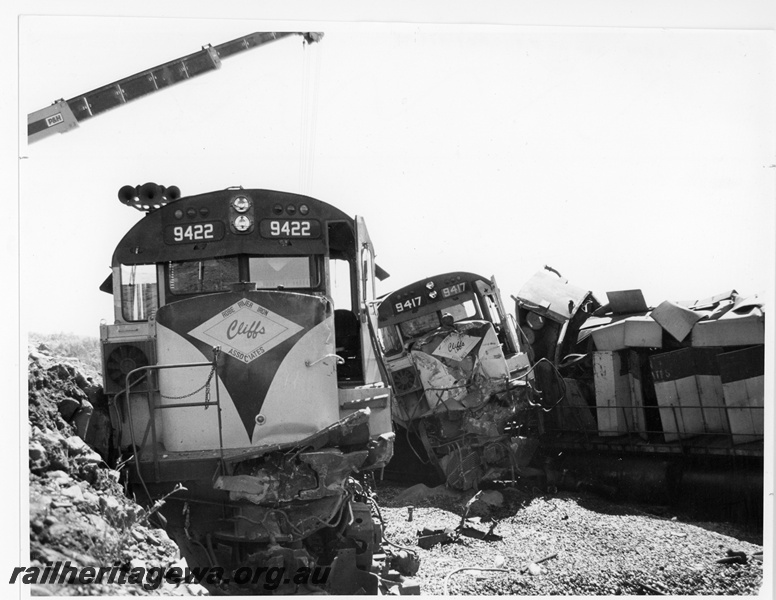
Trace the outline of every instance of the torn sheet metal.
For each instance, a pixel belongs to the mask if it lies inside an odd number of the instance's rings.
[[[754,308],[758,308],[764,315],[766,302],[765,293],[758,293],[745,297],[741,296],[735,297],[733,310],[736,312],[740,312],[745,309]]]
[[[535,313],[560,323],[570,320],[575,313],[587,300],[592,293],[588,290],[569,284],[567,279],[561,277],[554,269],[546,268],[537,272],[519,291],[516,299],[521,306]]]
[[[608,324],[591,323],[592,319],[585,323],[580,331],[579,340],[583,340],[591,335],[597,351],[611,351],[634,347],[653,348],[658,348],[662,347],[663,330],[657,322],[648,316],[632,316],[618,319],[601,319],[613,321]]]
[[[686,308],[693,310],[711,310],[721,304],[731,301],[735,301],[739,296],[738,292],[733,289],[728,291],[722,292],[703,299],[687,301],[678,301],[677,304]]]
[[[411,351],[410,355],[419,375],[429,409],[435,410],[440,403],[447,406],[450,401],[456,401],[466,395],[466,378],[462,369],[448,366],[439,359],[426,353],[418,351]]]
[[[224,457],[223,461],[229,472],[233,467],[233,465],[249,459],[254,459],[273,452],[289,450],[296,448],[306,448],[317,450],[327,446],[337,446],[352,439],[361,437],[364,429],[368,431],[370,412],[370,408],[364,408],[351,413],[329,426],[299,441],[255,447],[238,453],[232,453]]]
[[[538,281],[556,289],[566,283],[559,275],[553,283],[552,273],[543,273],[533,280],[532,300],[517,298],[518,323],[524,332],[529,330],[537,387],[542,393],[544,439],[557,448],[576,447],[575,442],[620,450],[626,442],[635,452],[657,448],[661,451],[763,456],[762,385],[759,379],[763,358],[740,363],[755,369],[728,383],[723,376],[725,360],[739,352],[762,352],[765,336],[765,294],[742,297],[734,289],[695,301],[664,301],[655,308],[647,306],[639,289],[607,294],[609,304],[584,312],[560,324],[549,318],[548,305],[538,300],[549,292],[536,291]],[[541,359],[556,360],[552,369]]]
[[[256,459],[245,461],[239,464],[234,475],[222,475],[217,477],[213,488],[228,491],[230,500],[246,500],[255,504],[260,504],[314,499],[332,495],[344,495],[344,486],[350,474],[359,468],[365,461],[369,452],[365,450],[345,454],[337,449],[329,448],[321,451],[296,454],[275,453]]]
[[[653,309],[641,314],[622,315],[618,311],[628,311],[641,306],[640,292],[634,296],[628,291],[617,307],[608,305],[601,307],[581,325],[577,341],[580,345],[592,341],[596,351],[614,351],[629,348],[663,348],[662,335],[665,331],[675,342],[688,343],[694,347],[739,346],[764,343],[764,300],[761,293],[744,299],[734,291],[718,294],[703,300],[678,302],[665,300]]]
[[[420,470],[434,469],[454,489],[468,489],[478,484],[482,477],[515,472],[509,442],[518,432],[535,425],[530,399],[534,377],[527,350],[515,331],[514,322],[505,311],[495,282],[470,273],[456,272],[428,278],[397,291],[385,298],[379,306],[381,340],[395,396],[393,422],[407,432],[396,439],[421,462]]]
[[[761,345],[765,343],[765,305],[762,293],[750,297],[737,299],[732,306],[720,314],[721,311],[715,311],[717,318],[710,317],[698,321],[693,328],[691,338],[692,346],[697,347]]]
[[[410,356],[419,375],[429,410],[460,410],[481,404],[493,394],[506,390],[509,373],[504,356],[492,325],[485,321],[471,321],[457,324],[448,330],[436,331],[418,340],[410,352]]]
[[[608,306],[610,311],[615,314],[626,314],[643,313],[649,310],[641,290],[635,289],[633,290],[613,291],[605,292],[609,301]]]
[[[518,456],[509,443],[514,433],[507,430],[509,423],[517,422],[520,408],[528,408],[523,392],[510,388],[508,376],[504,375],[505,361],[500,351],[487,356],[495,336],[491,324],[487,323],[481,341],[462,361],[438,357],[419,351],[412,351],[411,355],[423,384],[424,396],[430,409],[416,421],[420,436],[429,456],[444,476],[446,484],[451,488],[464,490],[474,487],[483,479],[495,479],[506,474],[514,475]],[[432,339],[427,345],[419,344],[432,352],[439,345]],[[495,368],[500,360],[502,368]]]
[[[584,343],[581,347],[578,339],[580,328],[601,305],[591,291],[574,286],[553,269],[546,267],[531,278],[514,298],[518,329],[530,348],[529,357],[535,365],[544,358],[555,365],[560,364],[568,355],[585,351]]]
[[[705,311],[693,310],[684,307],[678,304],[668,301],[664,301],[651,312],[651,318],[655,321],[666,331],[673,336],[676,340],[680,342],[684,340],[693,328],[695,324],[710,313]]]

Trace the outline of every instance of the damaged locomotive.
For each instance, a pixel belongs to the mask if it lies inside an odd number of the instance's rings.
[[[105,393],[109,395],[117,447],[131,463],[128,478],[132,493],[148,504],[166,498],[160,514],[190,565],[221,566],[228,573],[237,567],[278,567],[288,572],[330,566],[328,582],[316,589],[287,580],[273,593],[377,593],[376,555],[391,560],[381,548],[382,531],[368,474],[386,464],[392,455],[391,392],[381,375],[376,342],[375,278],[388,276],[375,263],[373,246],[361,217],[352,218],[332,205],[310,197],[270,190],[233,188],[181,198],[178,188],[148,184],[120,189],[119,200],[146,214],[121,239],[112,257],[111,274],[100,288],[114,296],[115,323],[101,325]]]
[[[423,465],[421,478],[435,477],[454,489],[465,490],[477,487],[481,481],[515,477],[521,467],[526,466],[536,445],[535,412],[532,406],[532,372],[526,352],[504,307],[495,281],[470,272],[450,272],[423,279],[393,292],[382,299],[377,310],[382,354],[394,393],[393,418],[396,431],[396,458],[401,459],[402,471],[407,472],[405,457]]]

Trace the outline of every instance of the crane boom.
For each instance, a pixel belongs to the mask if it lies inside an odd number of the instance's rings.
[[[197,52],[159,65],[113,82],[67,100],[59,99],[49,106],[28,115],[28,143],[33,142],[58,132],[63,133],[77,127],[80,122],[128,102],[204,73],[220,68],[221,60],[238,53],[292,35],[301,35],[307,43],[317,42],[324,36],[321,32],[256,32],[215,46],[207,45]]]

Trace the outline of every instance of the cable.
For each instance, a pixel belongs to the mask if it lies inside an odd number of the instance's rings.
[[[317,132],[318,108],[318,94],[320,86],[321,60],[320,50],[316,48],[314,53],[312,97],[311,101],[312,109],[312,122],[311,122],[309,151],[310,155],[308,167],[307,186],[307,192],[312,191],[315,162],[315,151],[317,139],[316,130]]]
[[[320,78],[320,56],[316,50],[307,50],[310,44],[304,43],[303,48],[302,81],[302,96],[300,122],[300,149],[299,188],[302,193],[307,193],[311,191],[314,166],[316,134],[318,110],[318,94]]]
[[[402,546],[393,542],[387,538],[386,533],[385,521],[384,520],[378,504],[372,497],[368,497],[369,500],[376,512],[379,519],[381,523],[382,535],[383,540],[390,545],[395,547],[415,554],[415,551],[410,548]]]
[[[549,412],[557,406],[565,399],[567,390],[564,379],[555,365],[549,360],[543,357],[532,366],[530,368],[526,373],[519,375],[520,378],[525,377],[535,370],[537,366],[543,362],[549,363],[556,377],[556,379],[562,389],[562,392],[558,401],[548,408],[545,408],[543,405],[534,403],[529,398],[527,401],[530,406],[541,409],[544,412]]]
[[[405,435],[408,446],[413,453],[420,462],[421,464],[426,465],[430,464],[432,460],[425,460],[418,454],[413,445],[409,437],[410,432],[409,428],[405,428],[406,435]],[[408,421],[408,425],[410,424]]]
[[[308,103],[309,81],[308,70],[309,72],[309,55],[306,50],[306,46],[303,46],[302,63],[302,86],[300,116],[300,138],[299,161],[299,187],[300,191],[304,191],[307,151],[307,134],[309,130],[308,123]]]

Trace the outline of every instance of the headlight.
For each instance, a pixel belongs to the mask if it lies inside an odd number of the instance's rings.
[[[248,230],[252,225],[251,221],[246,215],[240,215],[234,218],[233,225],[235,230],[239,232],[244,232]]]
[[[239,213],[244,213],[249,210],[251,204],[250,199],[244,196],[237,196],[232,200],[232,205],[235,211]]]

